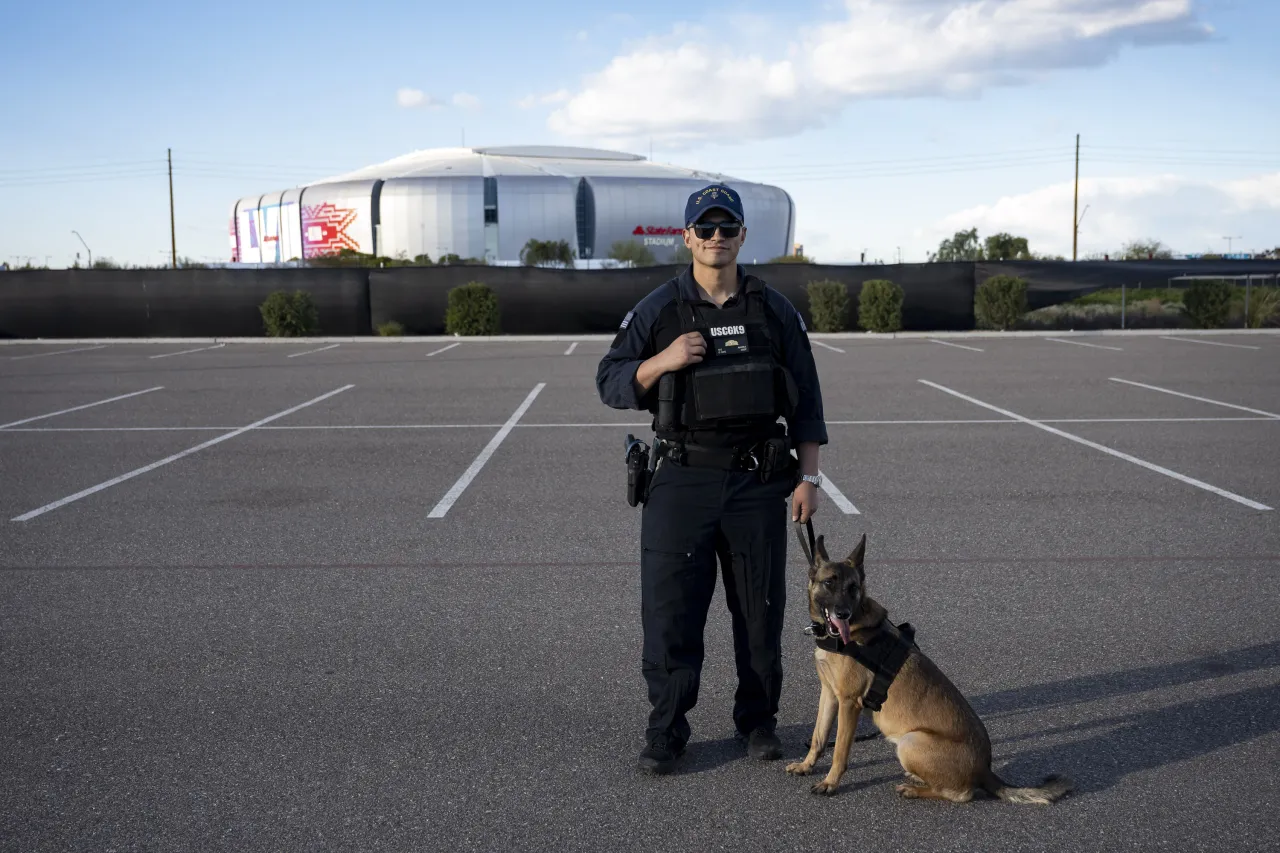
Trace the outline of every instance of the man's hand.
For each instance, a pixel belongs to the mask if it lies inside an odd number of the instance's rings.
[[[817,488],[813,483],[802,480],[793,492],[792,509],[792,520],[803,523],[811,519],[817,509]]]
[[[702,361],[706,352],[706,345],[705,340],[700,332],[694,331],[679,336],[664,350],[660,357],[666,372],[673,372]]]
[[[689,365],[701,362],[706,352],[706,343],[701,333],[696,331],[681,335],[661,352],[640,364],[635,377],[635,381],[639,396],[647,393],[663,374],[680,370]]]

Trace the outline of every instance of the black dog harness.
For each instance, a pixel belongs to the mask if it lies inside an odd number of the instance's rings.
[[[831,635],[826,623],[812,622],[805,630],[806,634],[814,637],[816,646],[828,652],[850,656],[873,674],[872,682],[862,699],[862,706],[876,712],[881,709],[889,688],[916,645],[914,641],[915,629],[908,621],[895,626],[886,618],[873,628],[871,638],[864,643],[844,643],[838,635]],[[811,522],[805,522],[809,542],[800,536],[800,524],[796,528],[802,549],[812,566],[815,540]]]

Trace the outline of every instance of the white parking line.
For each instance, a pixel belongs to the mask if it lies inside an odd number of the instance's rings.
[[[962,345],[936,339],[928,339],[932,342],[937,344],[979,352],[984,352],[984,350],[979,348]]]
[[[921,378],[920,382],[936,389],[984,408],[994,411],[1012,419],[1051,433],[1170,477],[1216,494],[1257,510],[1270,511],[1271,507],[1154,464],[1080,437],[973,398],[936,383]]]
[[[1124,351],[1119,347],[1100,345],[1079,341],[1057,338],[1045,338],[1045,340],[1066,344],[1117,351]]]
[[[1274,413],[1188,394],[1156,386],[1114,377],[1110,377],[1110,380],[1142,388],[1224,407],[1266,416],[1267,418],[1280,419],[1280,415]]]
[[[812,343],[823,347],[829,350],[840,353],[845,353],[845,350],[828,344],[822,341],[814,339],[810,339]]]
[[[546,383],[538,383],[502,427],[489,442],[458,480],[430,512],[427,518],[443,518],[454,503],[484,466],[492,455],[532,404]]]
[[[63,498],[12,519],[15,522],[24,522],[110,487],[178,460],[182,458],[235,437],[251,430],[334,396],[355,386],[349,384],[311,400],[200,444],[186,450]]]
[[[445,429],[497,429],[505,425],[496,423],[464,423],[460,424],[407,424],[363,425],[338,424],[322,425],[283,425],[258,427],[262,431],[426,430]],[[1173,423],[1211,423],[1270,422],[1278,420],[1275,416],[1238,417],[1171,417],[1040,419],[1040,423],[1050,424]],[[203,431],[221,432],[237,429],[233,426],[157,426],[153,427],[18,427],[3,431],[15,433],[162,432]],[[1002,418],[997,419],[849,421],[826,421],[828,426],[978,425],[1017,425],[1018,421]],[[602,422],[598,423],[516,423],[516,429],[595,428],[643,428],[651,426],[651,422],[619,423]]]
[[[836,506],[846,515],[861,515],[858,510],[832,481],[828,478],[826,474],[820,471],[822,478],[822,489]]]
[[[94,350],[105,348],[106,344],[100,346],[84,347],[72,349],[49,352],[44,352],[19,356],[12,356],[10,360],[20,360],[41,357]]]
[[[225,344],[217,344],[217,345],[170,353],[166,353],[148,357],[151,359],[156,359],[186,354],[215,349],[225,347]]]
[[[0,425],[0,430],[15,426],[93,407],[141,395],[162,389],[164,386],[158,386],[144,390],[122,395],[46,414],[36,416]]]
[[[328,346],[302,352],[291,354],[287,357],[291,358],[297,357],[332,349],[340,346],[340,344],[333,344]]]
[[[1225,347],[1238,348],[1254,350],[1260,350],[1261,347],[1248,345],[1232,344],[1214,341],[1192,339],[1168,336],[1159,336],[1163,340],[1167,340]]]
[[[567,348],[564,354],[567,356],[572,354],[578,346],[578,342],[575,341]]]
[[[426,354],[426,357],[431,357],[449,350],[460,345],[456,342],[433,351]]]

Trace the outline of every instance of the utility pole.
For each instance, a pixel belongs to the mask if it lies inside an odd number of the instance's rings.
[[[1076,141],[1075,164],[1075,185],[1073,207],[1073,251],[1072,260],[1074,263],[1077,259],[1078,235],[1078,205],[1079,183],[1079,163],[1080,135],[1076,134]]]
[[[1228,255],[1232,254],[1232,242],[1237,239],[1243,239],[1239,236],[1226,236],[1221,239],[1228,240]]]
[[[173,185],[172,162],[171,149],[167,149],[168,153],[168,167],[169,189],[171,221],[171,247],[172,267],[177,268],[176,257],[176,231],[174,215],[174,206]]]

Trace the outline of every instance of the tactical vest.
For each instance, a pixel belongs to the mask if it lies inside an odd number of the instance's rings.
[[[732,308],[715,308],[688,302],[678,293],[676,303],[682,334],[700,331],[708,346],[703,360],[676,373],[672,383],[660,391],[658,429],[660,437],[673,437],[679,432],[705,430],[754,433],[765,433],[779,418],[793,415],[799,394],[793,378],[782,362],[780,348],[775,346],[767,315],[763,281],[750,275],[744,278],[744,297]],[[672,397],[669,405],[679,423],[662,423],[662,390]]]

